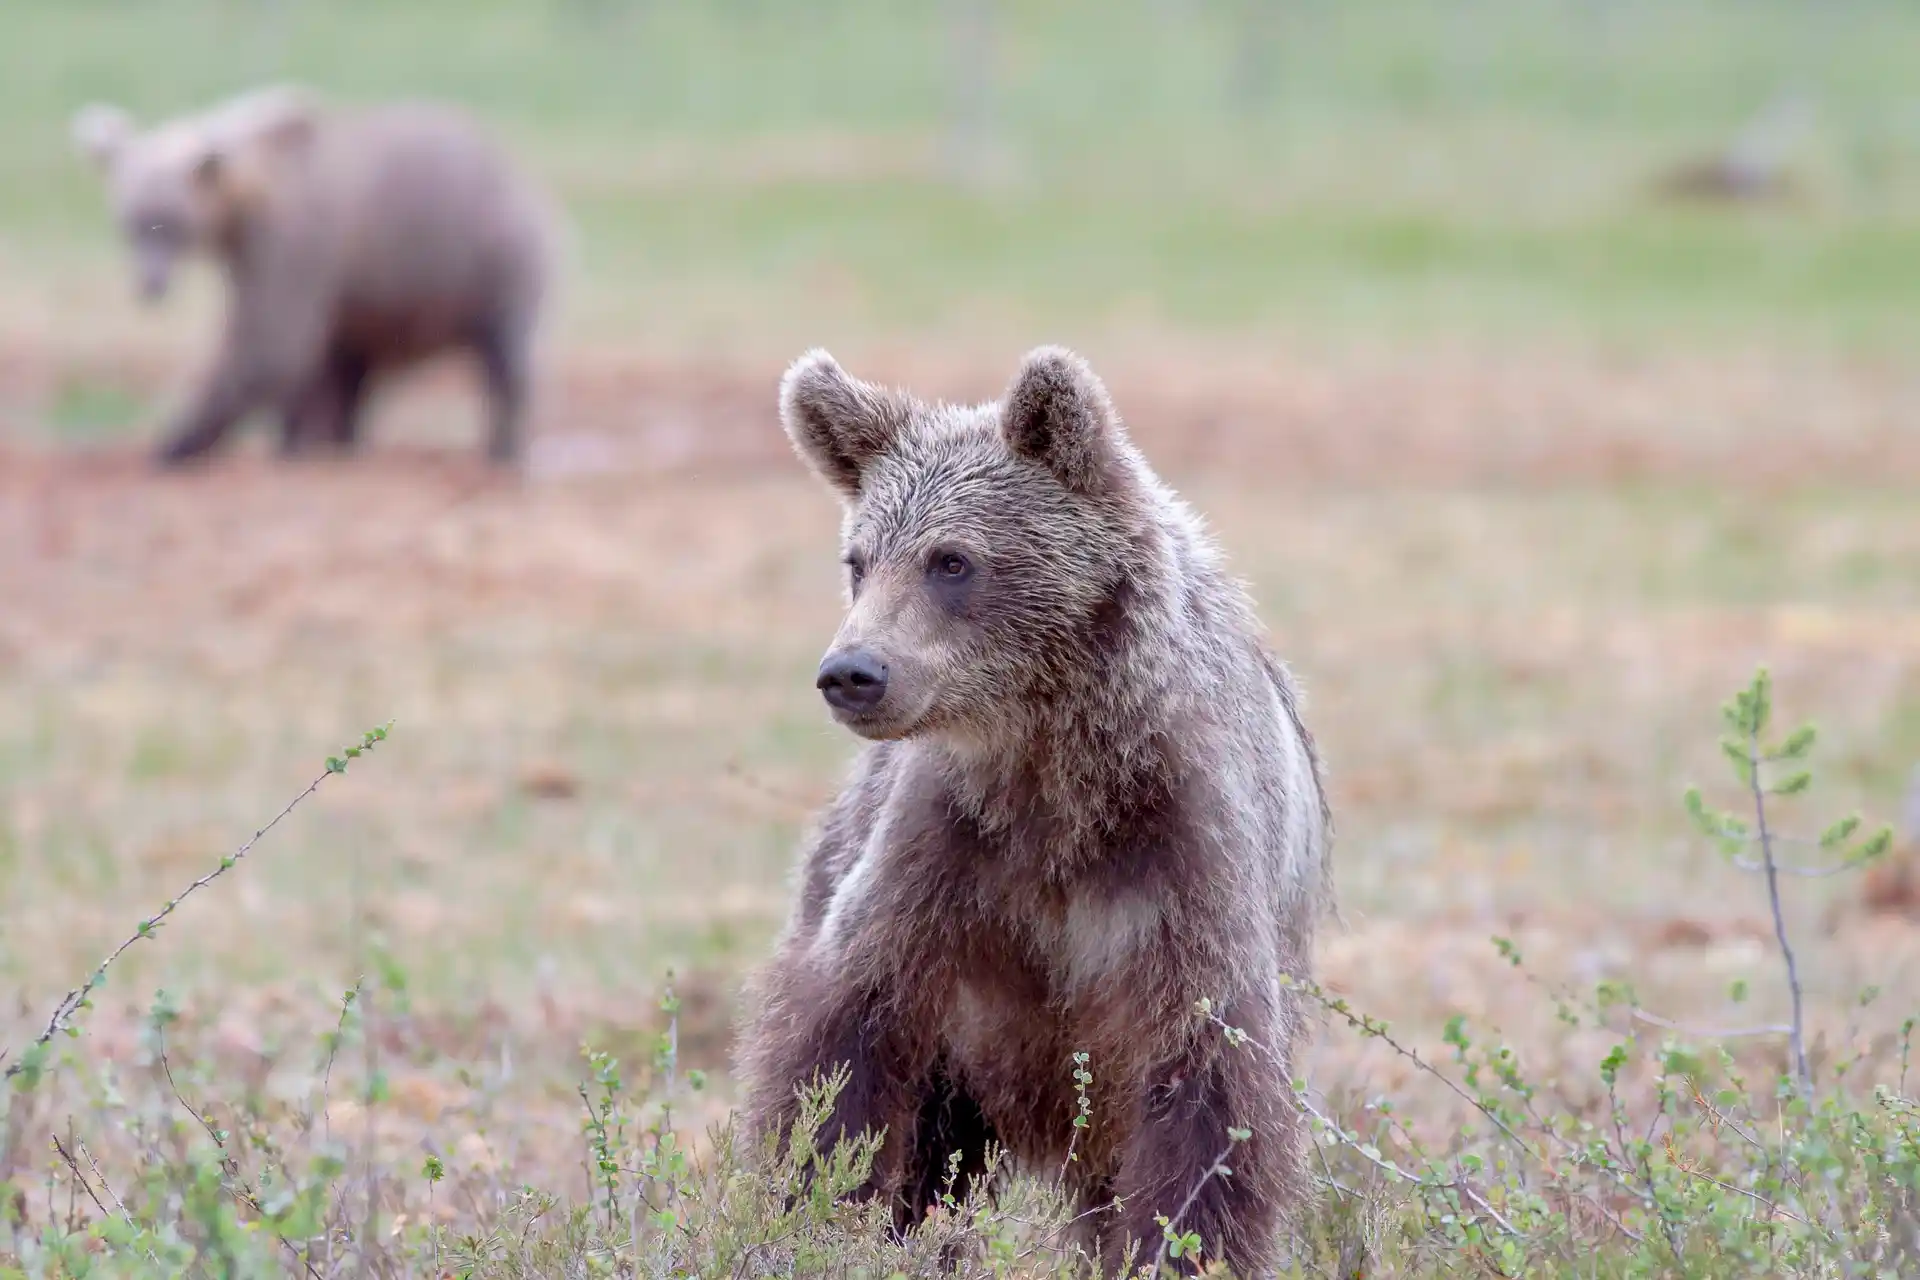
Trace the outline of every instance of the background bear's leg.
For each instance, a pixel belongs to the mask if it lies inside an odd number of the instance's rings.
[[[280,408],[281,435],[279,450],[282,457],[292,457],[329,435],[336,412],[334,384],[329,374],[323,370],[299,386],[297,390],[283,398]]]
[[[162,465],[177,465],[196,459],[219,445],[235,424],[257,405],[258,391],[231,364],[223,363],[210,374],[193,404],[177,418],[155,458]]]
[[[357,444],[359,422],[369,370],[366,360],[350,350],[331,351],[321,369],[303,383],[299,392],[284,403],[282,411],[282,455],[292,455],[311,445],[328,444],[349,450]]]
[[[218,360],[194,406],[184,415],[157,457],[163,464],[178,464],[216,447],[238,421],[255,408],[279,406],[284,416],[293,416],[290,406],[311,381],[318,352],[324,350],[328,310],[325,295],[304,278],[282,279],[269,272],[237,277]]]
[[[951,1190],[955,1199],[963,1202],[973,1189],[974,1182],[986,1172],[986,1148],[998,1141],[994,1130],[976,1101],[955,1083],[945,1070],[936,1071],[924,1093],[914,1127],[912,1151],[907,1155],[902,1184],[895,1198],[894,1221],[896,1231],[903,1233],[923,1219],[928,1209],[947,1193],[949,1176],[954,1175]]]
[[[352,450],[358,447],[365,402],[371,370],[369,363],[360,353],[349,350],[336,350],[329,359],[329,376],[332,386],[332,416],[328,428],[328,439],[342,450]]]
[[[530,338],[523,325],[503,321],[490,323],[482,328],[474,343],[485,381],[488,403],[488,458],[496,464],[511,464],[519,459],[531,359]]]
[[[1134,1266],[1154,1260],[1168,1262],[1166,1232],[1157,1219],[1165,1214],[1179,1234],[1198,1233],[1205,1260],[1223,1259],[1238,1275],[1254,1275],[1271,1265],[1280,1228],[1305,1189],[1301,1123],[1285,1073],[1250,1046],[1236,1049],[1202,1039],[1191,1060],[1159,1070],[1142,1107],[1139,1127],[1123,1151],[1114,1190],[1124,1201],[1124,1210],[1103,1239],[1103,1264],[1118,1266],[1128,1238],[1139,1244]],[[1228,1128],[1250,1129],[1252,1136],[1236,1144],[1229,1139]],[[1211,1172],[1219,1162],[1229,1166],[1230,1176]]]

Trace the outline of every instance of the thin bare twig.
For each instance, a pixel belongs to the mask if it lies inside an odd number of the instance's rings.
[[[111,1186],[99,1164],[84,1142],[75,1138],[75,1145],[87,1161],[101,1187],[114,1203],[124,1221],[131,1227],[135,1226],[134,1220],[124,1203]]]
[[[1825,1229],[1798,1214],[1777,1201],[1711,1176],[1685,1164],[1676,1162],[1675,1167],[1692,1177],[1726,1191],[1746,1198],[1766,1209],[1769,1213],[1778,1212],[1795,1222],[1826,1235]]]
[[[1730,1128],[1745,1144],[1765,1156],[1770,1154],[1755,1134],[1748,1133],[1740,1124],[1708,1100],[1695,1081],[1689,1078],[1686,1082],[1696,1104],[1705,1111],[1713,1123],[1716,1138],[1721,1127]]]
[[[1418,1050],[1395,1039],[1383,1023],[1353,1010],[1346,1000],[1330,995],[1316,983],[1293,978],[1292,983],[1312,996],[1322,1007],[1344,1019],[1351,1027],[1365,1035],[1379,1040],[1425,1073],[1437,1080],[1480,1113],[1504,1135],[1526,1153],[1538,1156],[1533,1147],[1490,1107],[1424,1058]],[[1207,1016],[1219,1026],[1252,1043],[1240,1029],[1229,1027],[1211,1008]],[[1262,1049],[1273,1057],[1272,1050]]]
[[[246,858],[259,841],[309,797],[332,775],[345,772],[347,758],[358,756],[386,737],[387,725],[366,734],[359,746],[346,749],[345,757],[330,758],[325,769],[233,853],[222,858],[217,867],[190,884],[155,913],[138,923],[133,933],[118,945],[93,971],[83,983],[69,991],[56,1006],[43,1031],[35,1038],[24,1057],[6,1065],[3,1079],[11,1079],[25,1070],[37,1051],[62,1031],[105,979],[108,970],[134,943],[154,937],[160,927],[188,897],[215,881]]]
[[[1078,1243],[1065,1248],[1056,1247],[1055,1241],[1085,1221],[1101,1214],[1117,1212],[1120,1206],[1118,1199],[1097,1205],[1059,1223],[1037,1238],[1016,1256],[1016,1262],[1025,1262],[1037,1252],[1043,1250],[1055,1257],[1068,1253],[1085,1256]],[[1005,1219],[1034,1230],[1039,1225],[1010,1214],[1003,1214]]]
[[[330,1092],[332,1072],[341,1046],[344,1040],[346,1023],[356,1001],[360,998],[366,975],[361,974],[351,989],[344,994],[340,1014],[324,1066],[321,1092],[322,1096],[323,1140],[331,1144]]]
[[[129,1228],[138,1233],[139,1228],[133,1217],[106,1177],[98,1162],[82,1140],[75,1138],[74,1142],[79,1151],[86,1159],[101,1187],[116,1206],[122,1219]],[[150,1262],[158,1263],[157,1255],[150,1246],[146,1251],[146,1255]]]
[[[1169,1220],[1166,1228],[1168,1232],[1177,1232],[1180,1222],[1192,1207],[1207,1184],[1216,1177],[1227,1173],[1228,1169],[1225,1163],[1235,1144],[1231,1140],[1196,1181],[1179,1207]]]
[[[49,1133],[52,1146],[69,1168],[77,1184],[82,1187],[103,1216],[111,1216],[105,1205],[94,1191],[91,1184],[82,1172],[76,1159],[61,1142],[57,1133]]]
[[[1337,1014],[1360,1033],[1377,1039],[1479,1111],[1528,1158],[1546,1167],[1545,1157],[1481,1100],[1475,1097],[1415,1050],[1395,1039],[1381,1023],[1353,1010],[1345,1000],[1330,996],[1316,983],[1295,978],[1291,981],[1327,1010]],[[1581,1159],[1581,1149],[1538,1114],[1531,1099],[1523,1097],[1522,1104],[1546,1138],[1568,1155]],[[1604,1164],[1594,1164],[1591,1168],[1637,1200],[1646,1198],[1646,1189],[1622,1172]],[[1594,1206],[1624,1235],[1638,1243],[1644,1238],[1596,1201]],[[1271,1052],[1237,1029],[1229,1026],[1209,1008],[1210,1020],[1271,1056]]]
[[[1634,1018],[1659,1027],[1709,1039],[1725,1039],[1774,1035],[1791,1035],[1794,1028],[1785,1024],[1769,1024],[1743,1028],[1698,1028],[1659,1016],[1635,1006],[1630,1012]]]
[[[1757,723],[1749,730],[1748,783],[1754,806],[1757,842],[1762,857],[1771,913],[1788,980],[1791,1003],[1790,1045],[1794,1060],[1797,1084],[1803,1097],[1812,1094],[1812,1079],[1805,1048],[1803,994],[1796,958],[1788,934],[1779,888],[1779,874],[1769,825],[1761,773],[1763,754],[1760,748]]]
[[[1318,1109],[1303,1094],[1293,1094],[1296,1106],[1327,1128],[1346,1147],[1357,1152],[1377,1168],[1398,1180],[1432,1190],[1457,1190],[1481,1208],[1502,1230],[1519,1239],[1525,1236],[1460,1179],[1441,1180],[1410,1173],[1349,1138],[1344,1129]],[[1528,1155],[1537,1158],[1538,1154],[1492,1111],[1419,1056],[1415,1050],[1399,1044],[1380,1025],[1353,1013],[1344,1001],[1335,1002],[1318,989],[1317,984],[1303,983],[1323,1004],[1353,1025],[1382,1040],[1477,1108]],[[1230,1042],[1242,1043],[1278,1061],[1272,1050],[1240,1029],[1229,1026],[1209,1002],[1204,1006],[1207,1019],[1230,1035]],[[1616,1222],[1629,1235],[1639,1239],[1631,1230]]]
[[[320,1273],[299,1245],[271,1227],[270,1217],[251,1188],[242,1180],[238,1163],[229,1151],[226,1139],[209,1117],[187,1101],[175,1080],[165,1048],[164,1033],[156,1028],[160,1046],[159,1061],[170,1089],[179,1105],[195,1118],[218,1150],[223,1174],[223,1189],[238,1203],[244,1206],[268,1224],[273,1234],[307,1273],[311,1280],[320,1280]]]
[[[1874,862],[1873,858],[1857,857],[1828,867],[1809,867],[1780,863],[1773,864],[1772,870],[1775,874],[1808,879],[1820,879],[1855,871]],[[1766,862],[1733,855],[1729,860],[1732,865],[1741,870],[1758,873],[1768,871]]]
[[[237,1164],[229,1155],[225,1139],[209,1118],[187,1100],[178,1085],[172,1072],[165,1044],[164,1031],[156,1025],[154,1029],[158,1046],[158,1060],[173,1096],[182,1108],[196,1119],[220,1153],[223,1170],[230,1179],[238,1173]]]
[[[1432,1191],[1455,1191],[1463,1195],[1489,1216],[1492,1221],[1510,1236],[1524,1238],[1523,1234],[1469,1185],[1459,1178],[1444,1180],[1426,1177],[1407,1171],[1376,1153],[1367,1146],[1350,1140],[1342,1127],[1303,1096],[1295,1094],[1296,1104],[1311,1117],[1317,1120],[1338,1138],[1342,1144],[1360,1155],[1377,1169],[1398,1181]]]

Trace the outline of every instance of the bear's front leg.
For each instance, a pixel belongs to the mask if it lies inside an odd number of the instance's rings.
[[[1199,1261],[1224,1260],[1237,1275],[1251,1276],[1272,1265],[1281,1227],[1303,1191],[1302,1128],[1285,1072],[1250,1043],[1234,1049],[1212,1034],[1201,1033],[1190,1052],[1151,1073],[1144,1096],[1137,1100],[1135,1131],[1123,1152],[1114,1189],[1125,1207],[1102,1241],[1102,1261],[1117,1268],[1131,1240],[1136,1267],[1155,1260],[1183,1273],[1199,1269],[1193,1257],[1170,1258],[1169,1228],[1176,1237],[1199,1236]]]
[[[312,446],[327,445],[345,451],[357,446],[359,417],[369,371],[366,361],[350,351],[335,351],[286,398],[281,406],[282,436],[280,450],[282,457],[292,457]]]
[[[156,464],[173,467],[198,459],[219,445],[235,424],[256,405],[257,393],[240,371],[224,360],[208,374],[194,402],[175,419],[155,457]]]
[[[236,282],[219,354],[194,403],[179,419],[155,460],[170,467],[198,458],[217,446],[243,417],[257,408],[287,404],[308,381],[321,352],[327,303],[309,281],[296,275],[285,279],[269,273],[248,276]]]
[[[842,1139],[854,1140],[864,1133],[888,1135],[867,1179],[851,1194],[862,1199],[891,1184],[899,1151],[912,1136],[901,1132],[912,1110],[909,1083],[914,1077],[905,1049],[906,1039],[891,1026],[881,1001],[873,993],[840,989],[824,977],[799,966],[790,969],[776,962],[743,1045],[742,1068],[746,1080],[745,1115],[750,1138],[759,1145],[778,1138],[778,1157],[784,1157],[800,1112],[800,1092],[844,1070],[845,1079],[814,1139],[814,1149],[824,1161]]]

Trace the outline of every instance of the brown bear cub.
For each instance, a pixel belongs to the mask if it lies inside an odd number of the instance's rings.
[[[800,1087],[845,1065],[850,1073],[819,1141],[886,1132],[866,1193],[890,1197],[898,1226],[910,1226],[942,1190],[951,1157],[972,1177],[989,1142],[1035,1171],[1060,1170],[1074,1132],[1073,1053],[1090,1054],[1092,1119],[1067,1170],[1103,1261],[1165,1256],[1165,1214],[1243,1275],[1273,1260],[1286,1217],[1304,1196],[1302,1132],[1289,1077],[1303,1013],[1283,975],[1307,975],[1315,920],[1326,899],[1331,826],[1316,753],[1288,670],[1266,651],[1248,595],[1227,575],[1203,527],[1129,443],[1101,382],[1075,354],[1044,348],[1029,354],[1002,402],[974,407],[935,405],[851,378],[823,351],[801,357],[782,383],[781,415],[798,453],[843,499],[849,610],[816,678],[835,719],[870,743],[804,854],[795,908],[771,963],[754,978],[740,1060],[749,1129],[762,1140],[788,1132]],[[1205,996],[1258,1045],[1234,1045],[1194,1007]],[[1252,1131],[1230,1154],[1230,1176],[1206,1176],[1229,1145],[1229,1129]]]
[[[222,347],[198,393],[171,430],[158,458],[169,465],[197,458],[217,446],[237,422],[258,409],[279,414],[285,453],[315,442],[348,449],[357,444],[363,398],[379,378],[442,352],[463,351],[477,358],[490,400],[488,453],[498,463],[517,459],[536,327],[549,280],[552,215],[547,201],[464,116],[446,107],[404,103],[360,110],[329,107],[301,90],[277,88],[254,92],[142,132],[116,108],[92,105],[74,119],[75,141],[104,169],[144,298],[160,299],[180,258],[198,252],[217,259],[227,279],[228,310]]]

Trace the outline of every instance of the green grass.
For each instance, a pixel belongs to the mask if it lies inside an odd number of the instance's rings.
[[[588,325],[717,337],[750,329],[784,341],[801,327],[934,332],[982,311],[1059,331],[1128,323],[1349,333],[1563,333],[1708,339],[1769,337],[1878,348],[1912,340],[1920,282],[1920,113],[1903,50],[1920,47],[1920,12],[1870,0],[1831,6],[1713,1],[1276,4],[1265,80],[1247,89],[1239,50],[1257,47],[1235,5],[1191,0],[1001,4],[992,112],[1004,183],[985,191],[956,188],[939,163],[955,75],[942,8],[871,1],[800,7],[736,3],[376,3],[20,0],[0,20],[0,244],[42,288],[58,273],[112,262],[98,190],[65,148],[64,121],[86,99],[117,99],[150,116],[191,109],[264,78],[294,77],[350,99],[423,92],[470,103],[559,185],[580,226]],[[1655,206],[1645,187],[1666,165],[1722,143],[1775,93],[1796,85],[1813,93],[1818,114],[1797,166],[1812,195],[1806,208],[1688,213]],[[853,181],[823,181],[780,165],[824,137],[855,155]],[[861,154],[908,156],[861,175]],[[650,163],[669,151],[682,161],[664,177]]]
[[[114,382],[95,378],[72,377],[62,381],[46,411],[47,422],[60,436],[81,440],[110,436],[124,431],[141,417],[143,400],[131,390]]]

